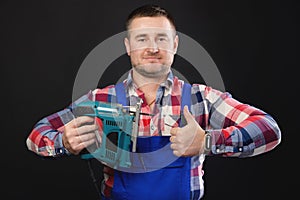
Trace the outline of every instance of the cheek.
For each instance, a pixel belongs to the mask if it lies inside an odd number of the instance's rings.
[[[171,65],[172,64],[174,59],[174,55],[169,53],[165,54],[164,58],[166,59],[164,59],[166,64]]]
[[[140,59],[139,59],[140,57],[140,53],[139,53],[135,51],[136,52],[131,52],[130,59],[133,64],[138,63]]]

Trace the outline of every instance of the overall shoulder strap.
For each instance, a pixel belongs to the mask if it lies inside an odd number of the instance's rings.
[[[185,125],[186,123],[186,121],[183,114],[183,110],[185,105],[187,105],[190,112],[191,110],[191,84],[187,83],[184,83],[183,86],[182,90],[181,103],[181,118],[180,125],[181,127]]]
[[[181,110],[183,110],[184,106],[187,105],[190,111],[191,101],[191,84],[187,83],[184,83],[183,86],[182,90],[181,103]]]
[[[127,102],[126,94],[124,84],[123,82],[120,82],[115,85],[116,95],[117,101],[118,103],[124,105],[122,106],[127,106],[128,103]]]

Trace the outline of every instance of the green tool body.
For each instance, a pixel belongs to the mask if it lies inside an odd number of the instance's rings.
[[[137,133],[138,129],[138,125],[140,104],[137,104],[137,108],[134,113],[130,112],[121,105],[103,102],[92,101],[89,101],[78,104],[73,111],[75,116],[87,116],[96,117],[101,120],[102,124],[102,130],[101,137],[98,133],[96,137],[100,137],[101,144],[97,147],[95,151],[89,153],[81,154],[81,158],[86,159],[96,158],[105,164],[113,168],[124,167],[131,167],[130,157],[130,153],[135,151]]]

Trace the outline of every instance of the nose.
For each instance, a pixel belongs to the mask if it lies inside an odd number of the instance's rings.
[[[147,50],[148,52],[153,53],[157,53],[159,50],[159,48],[156,42],[157,41],[151,40],[150,39],[149,44]]]

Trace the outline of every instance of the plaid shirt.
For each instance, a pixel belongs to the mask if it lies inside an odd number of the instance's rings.
[[[212,134],[213,141],[212,150],[209,156],[214,155],[242,157],[247,157],[257,155],[271,150],[279,144],[281,140],[281,133],[277,123],[270,115],[259,109],[236,100],[227,92],[221,92],[210,87],[200,84],[193,84],[191,90],[191,112],[201,127]],[[64,131],[64,125],[74,118],[72,112],[72,108],[81,102],[88,100],[110,102],[116,100],[115,86],[111,85],[101,89],[95,89],[82,97],[63,110],[41,119],[34,127],[27,140],[27,148],[39,155],[56,157],[69,154],[64,148],[62,144],[62,135]],[[139,136],[149,136],[170,135],[170,127],[164,124],[178,126],[181,112],[180,108],[181,92],[183,81],[174,76],[171,72],[165,82],[161,84],[158,90],[152,116],[144,115],[140,116]],[[191,188],[192,199],[199,199],[203,196],[204,190],[204,186],[202,177],[204,172],[202,166],[205,159],[204,155],[200,155],[191,157],[191,180],[190,184]],[[130,101],[130,105],[135,105],[140,98],[143,100],[141,113],[151,113],[150,109],[146,102],[143,92],[136,87],[132,79],[130,72],[128,78],[124,81],[127,97]],[[113,186],[113,170],[108,167],[104,167],[104,180],[102,190],[105,196],[110,196],[110,192]]]

